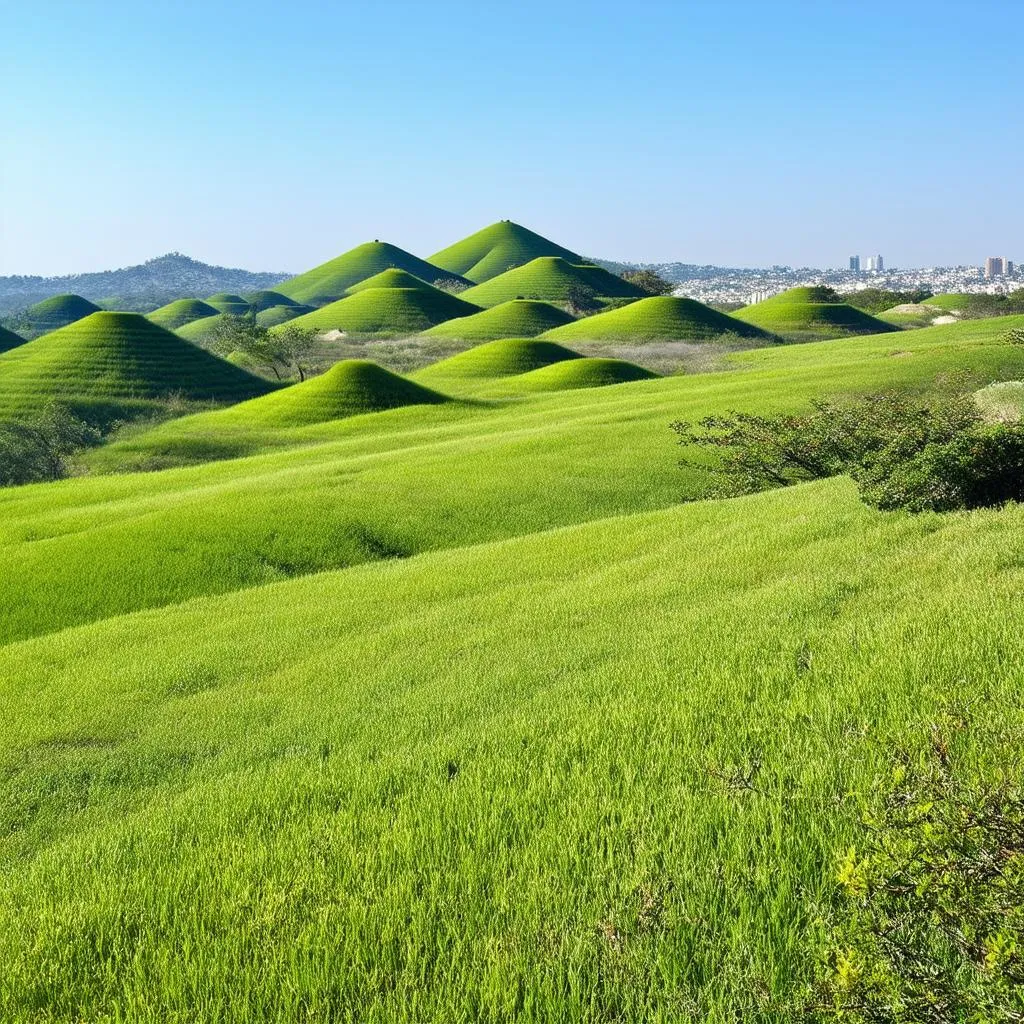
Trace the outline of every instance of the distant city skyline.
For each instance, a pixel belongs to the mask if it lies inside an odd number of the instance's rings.
[[[729,6],[656,0],[632,9],[603,0],[522,0],[512,18],[502,6],[453,0],[440,6],[402,0],[383,5],[295,0],[286,10],[268,0],[138,5],[124,0],[8,4],[3,16],[5,55],[0,71],[5,158],[0,164],[0,274],[62,274],[135,264],[174,249],[223,266],[303,271],[367,239],[383,237],[423,257],[498,219],[511,218],[580,253],[633,262],[679,261],[724,266],[846,266],[836,240],[849,252],[876,252],[902,267],[972,263],[1024,243],[1024,211],[1009,189],[988,187],[992,167],[1024,166],[1024,141],[1012,118],[1024,6],[1004,0],[837,4],[740,0]],[[867,96],[864,81],[885,83]]]

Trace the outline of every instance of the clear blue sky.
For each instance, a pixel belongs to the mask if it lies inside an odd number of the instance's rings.
[[[383,238],[425,255],[493,220],[513,218],[584,254],[624,259],[750,265],[839,265],[850,252],[878,252],[902,266],[979,261],[993,253],[1024,259],[1022,87],[1024,6],[1019,0],[960,2],[604,2],[600,0],[436,2],[125,2],[0,0],[0,273],[70,273],[130,264],[175,249],[206,261],[255,269],[300,271],[369,238]]]

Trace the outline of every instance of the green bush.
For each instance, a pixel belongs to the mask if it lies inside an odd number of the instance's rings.
[[[64,407],[51,405],[33,417],[23,420],[0,420],[0,487],[60,479],[68,474],[70,456],[80,449],[98,442],[100,436],[97,430],[75,417]]]

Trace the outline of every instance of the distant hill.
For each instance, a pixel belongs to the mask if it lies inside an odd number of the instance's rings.
[[[56,294],[72,292],[98,304],[148,312],[175,299],[221,292],[253,292],[269,288],[292,276],[282,272],[258,272],[208,265],[177,252],[173,252],[138,265],[115,270],[51,277],[17,275],[0,277],[0,315],[9,315]]]
[[[541,257],[559,257],[573,264],[582,263],[582,257],[522,226],[508,220],[495,223],[430,256],[429,262],[478,283],[483,282]]]

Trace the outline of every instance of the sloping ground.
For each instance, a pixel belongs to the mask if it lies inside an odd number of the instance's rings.
[[[171,331],[175,331],[189,323],[204,318],[218,315],[219,310],[208,303],[195,299],[180,299],[157,309],[147,314],[147,318],[159,326]]]
[[[993,423],[1019,423],[1024,415],[1024,380],[1008,380],[994,383],[976,392],[975,399],[986,422]]]
[[[504,383],[517,392],[537,391],[541,392],[600,387],[656,378],[660,375],[627,361],[607,358],[587,357],[555,363],[518,376]]]
[[[298,304],[270,306],[256,314],[256,323],[267,328],[279,325],[290,321],[305,314],[313,311],[315,307]]]
[[[348,288],[346,294],[351,295],[369,288],[418,288],[431,287],[427,282],[403,270],[396,268],[389,268]]]
[[[406,406],[439,404],[448,400],[444,396],[366,360],[346,360],[336,364],[321,375],[221,411],[203,414],[209,430],[216,431],[217,422],[289,427],[309,425],[372,412],[377,412]]]
[[[412,288],[373,288],[364,290],[290,321],[295,326],[324,333],[336,330],[353,334],[414,334],[454,317],[466,316],[479,311],[478,307],[431,286],[424,285]]]
[[[0,353],[10,350],[25,343],[25,340],[19,335],[0,326]]]
[[[800,339],[811,338],[822,341],[826,338],[885,333],[899,328],[845,303],[817,301],[823,295],[828,294],[828,289],[810,288],[793,288],[771,298],[735,311],[733,317],[776,334]]]
[[[392,268],[403,270],[419,280],[432,284],[439,280],[459,277],[450,272],[433,265],[392,244],[375,241],[363,244],[278,286],[278,291],[303,304],[322,306],[340,299],[346,295],[351,286]]]
[[[903,303],[876,314],[877,318],[902,329],[924,327],[933,325],[942,314],[941,310],[923,303]]]
[[[274,290],[263,290],[245,294],[243,297],[250,307],[258,313],[280,306],[291,306],[298,305],[295,301],[282,293]]]
[[[667,296],[657,296],[636,301],[626,306],[593,315],[547,332],[542,337],[560,341],[586,341],[626,340],[642,342],[664,340],[707,341],[728,335],[767,342],[775,340],[770,333],[690,299]]]
[[[146,411],[158,400],[176,396],[191,401],[235,402],[269,391],[271,385],[204,351],[136,314],[103,311],[0,355],[0,413],[34,409],[57,399],[90,418],[102,421]]]
[[[725,503],[697,503],[300,580],[110,621],[0,650],[0,762],[5,826],[0,845],[0,1017],[36,1020],[43,1005],[65,1020],[440,1021],[668,1021],[688,1019],[776,1021],[814,966],[807,929],[819,906],[834,898],[838,856],[856,842],[861,796],[892,772],[894,749],[940,743],[949,693],[969,709],[970,726],[953,737],[954,756],[971,766],[984,755],[984,724],[998,715],[1014,733],[1023,724],[1017,672],[1024,659],[1020,507],[963,516],[880,515],[860,505],[849,482],[838,480]],[[752,977],[767,1011],[750,1015]]]
[[[180,337],[196,345],[203,343],[212,337],[218,328],[228,317],[241,314],[225,313],[219,313],[213,316],[202,318],[188,323],[177,329],[175,333]]]
[[[230,293],[218,293],[206,299],[206,303],[222,313],[240,316],[244,315],[252,310],[251,304],[242,296]]]
[[[39,333],[49,332],[68,325],[99,311],[100,307],[79,295],[71,294],[62,294],[44,300],[29,307],[25,312],[24,316],[32,331]]]
[[[476,282],[483,282],[540,257],[559,257],[573,264],[583,263],[582,257],[512,221],[504,220],[491,225],[430,256],[431,263]]]
[[[635,286],[595,265],[571,263],[560,257],[539,257],[529,263],[506,272],[470,289],[463,293],[464,298],[481,306],[490,307],[519,298],[536,299],[552,302],[566,302],[575,287],[590,290],[598,299],[623,298],[642,298],[645,293]]]
[[[478,346],[433,364],[419,371],[414,375],[416,379],[427,381],[446,381],[470,379],[488,379],[521,374],[565,360],[580,359],[579,354],[554,342],[525,339],[502,339]]]
[[[561,309],[543,301],[524,299],[515,299],[498,305],[479,313],[447,321],[424,332],[424,336],[438,338],[480,341],[513,338],[531,338],[559,326],[573,322],[573,317]]]

